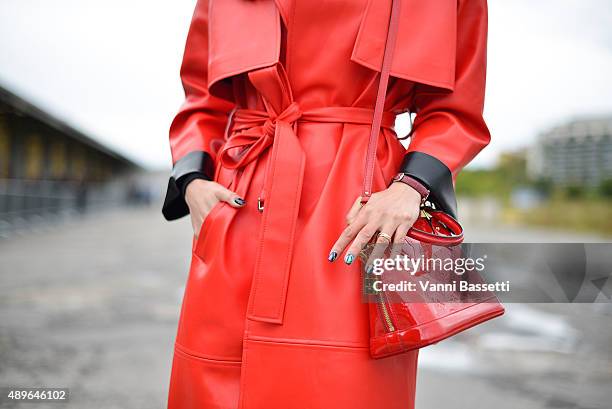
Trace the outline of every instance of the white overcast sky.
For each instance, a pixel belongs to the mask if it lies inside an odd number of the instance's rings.
[[[161,168],[170,166],[167,132],[169,124],[182,100],[182,91],[178,75],[185,39],[195,0],[0,0],[0,83],[44,109],[148,167]],[[538,133],[547,128],[575,117],[612,113],[612,10],[608,0],[489,0],[489,68],[485,116],[492,133],[492,142],[475,161],[475,165],[491,165],[500,152],[529,144]],[[400,122],[397,132],[402,133],[404,128]]]

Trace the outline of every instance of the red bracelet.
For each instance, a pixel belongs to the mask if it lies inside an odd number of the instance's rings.
[[[399,173],[393,178],[391,183],[400,182],[408,185],[415,189],[421,196],[421,203],[424,203],[427,199],[430,193],[429,189],[418,180],[404,173]]]

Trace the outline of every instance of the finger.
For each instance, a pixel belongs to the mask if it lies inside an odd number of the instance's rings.
[[[382,228],[381,228],[372,251],[366,263],[366,271],[368,272],[376,259],[383,259],[385,254],[384,254],[386,250],[391,243],[393,238],[393,235],[397,227],[397,225],[393,223],[385,223]]]
[[[362,227],[355,237],[351,245],[347,251],[344,258],[345,263],[350,265],[354,261],[356,257],[359,253],[366,245],[376,233],[379,227],[378,223],[369,222],[369,223]]]
[[[404,239],[412,225],[413,224],[409,222],[405,222],[398,225],[394,234],[393,239],[393,243],[397,244],[401,243]]]
[[[365,224],[365,219],[360,218],[358,217],[350,224],[344,229],[337,241],[333,245],[328,257],[329,262],[333,262],[338,257],[351,242],[356,236]]]
[[[357,216],[359,212],[362,207],[361,201],[361,197],[358,197],[349,210],[349,211],[346,216],[346,222],[347,224],[351,224]]]
[[[403,242],[409,230],[413,223],[401,223],[396,229],[393,238],[393,243],[390,254],[390,258],[394,258],[400,254]]]
[[[234,207],[241,207],[245,205],[246,201],[234,192],[222,186],[216,191],[216,196],[220,201],[224,201]]]

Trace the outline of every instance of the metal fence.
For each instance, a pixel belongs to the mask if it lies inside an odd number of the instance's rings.
[[[79,214],[129,204],[149,204],[153,196],[147,185],[127,178],[123,178],[110,182],[86,182],[18,179],[0,179],[0,238],[7,237],[16,231],[27,229],[46,223],[65,220]]]

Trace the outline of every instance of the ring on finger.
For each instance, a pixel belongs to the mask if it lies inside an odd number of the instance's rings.
[[[393,241],[392,240],[392,237],[389,235],[383,232],[380,232],[378,235],[379,239],[382,238],[389,242]]]

